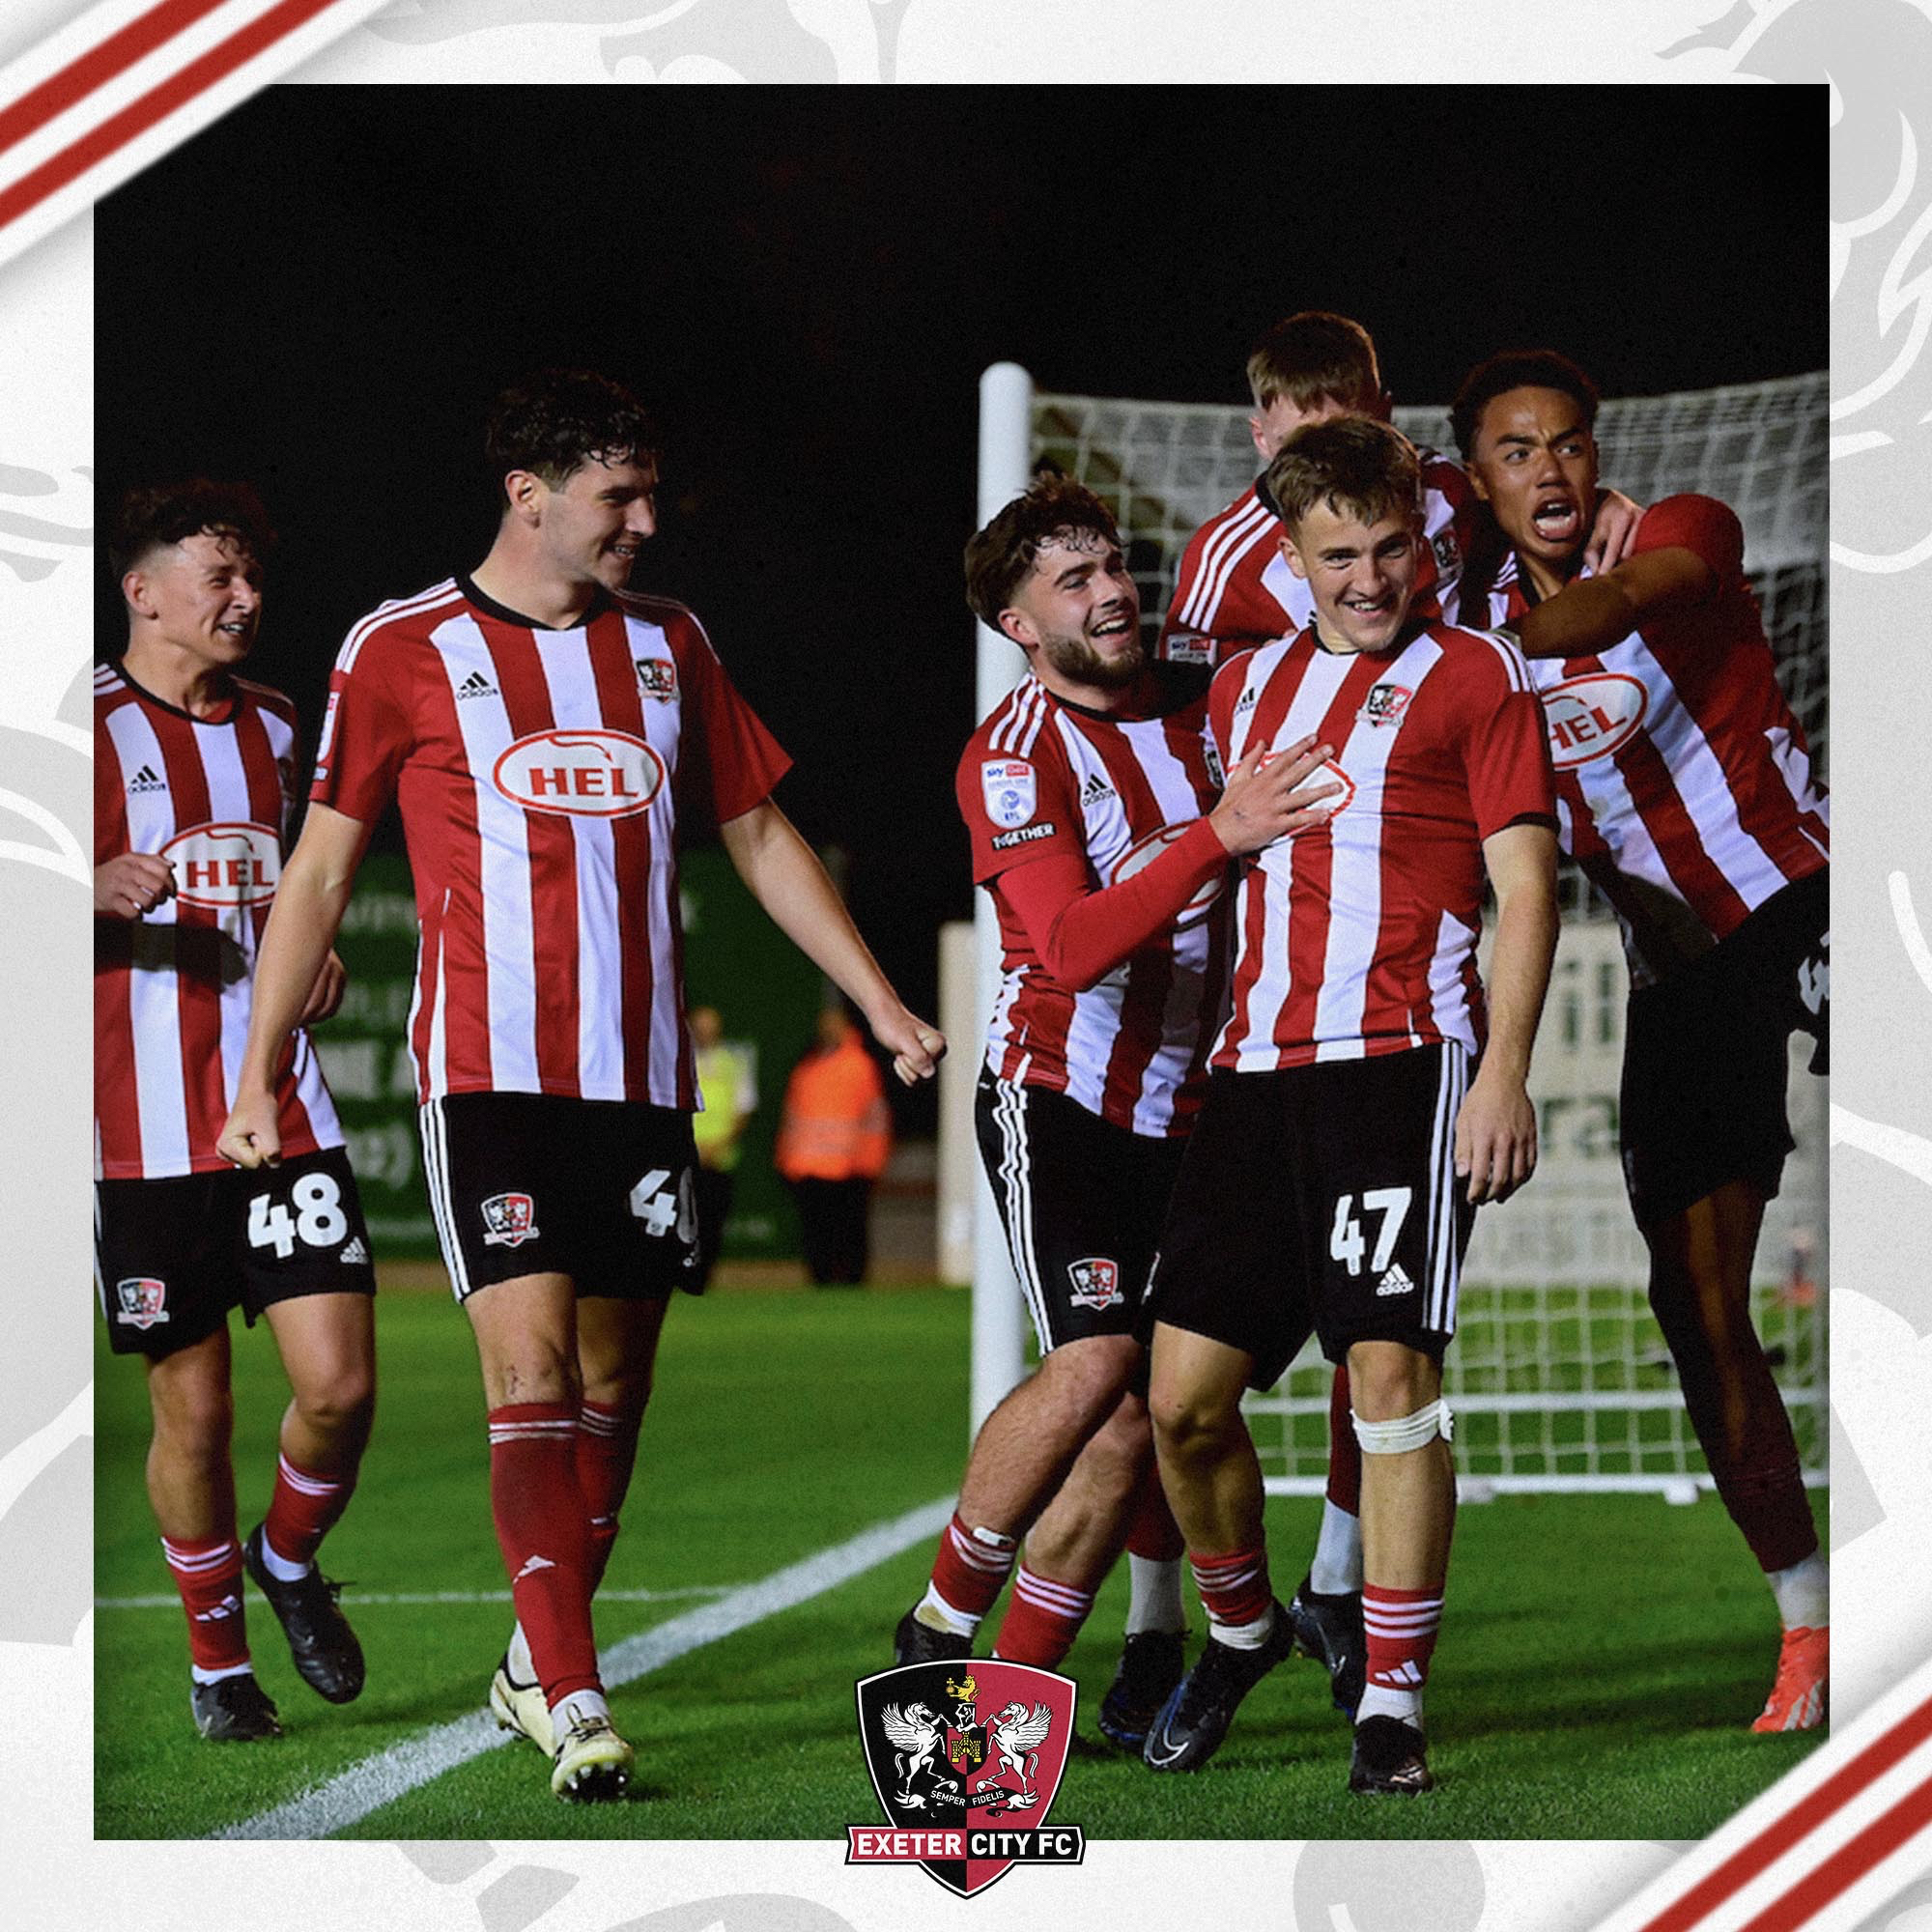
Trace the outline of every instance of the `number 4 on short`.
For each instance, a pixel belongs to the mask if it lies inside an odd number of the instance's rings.
[[[681,1181],[674,1192],[668,1185],[672,1178],[668,1170],[655,1169],[646,1173],[630,1191],[629,1204],[632,1214],[642,1222],[647,1233],[654,1236],[664,1236],[676,1225],[684,1238],[690,1238],[689,1216],[684,1211],[683,1199],[688,1183]]]
[[[1364,1211],[1379,1213],[1381,1219],[1369,1270],[1378,1275],[1388,1266],[1413,1196],[1411,1187],[1366,1189],[1361,1197]],[[1351,1278],[1361,1275],[1366,1244],[1361,1224],[1354,1214],[1354,1194],[1338,1196],[1330,1242],[1330,1257],[1344,1264]]]

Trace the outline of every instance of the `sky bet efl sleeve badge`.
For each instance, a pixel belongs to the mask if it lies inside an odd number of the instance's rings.
[[[1015,1863],[1081,1863],[1085,1834],[1075,1826],[1047,1826],[1046,1815],[1064,1772],[1073,1732],[1076,1688],[1072,1680],[1040,1668],[983,1658],[907,1665],[871,1676],[856,1686],[860,1735],[873,1786],[889,1822],[887,1826],[849,1826],[847,1863],[918,1862],[948,1889],[967,1898],[988,1887]]]
[[[981,767],[982,795],[988,816],[995,824],[1009,830],[1025,826],[1034,817],[1037,807],[1037,777],[1034,765],[1023,759],[983,760]]]

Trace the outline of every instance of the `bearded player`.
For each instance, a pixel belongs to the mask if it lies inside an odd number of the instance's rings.
[[[1307,781],[1324,754],[1311,738],[1264,773],[1253,756],[1222,778],[1205,737],[1206,672],[1150,663],[1140,639],[1138,597],[1111,514],[1081,485],[1048,476],[1006,507],[969,544],[968,602],[1025,654],[1029,674],[975,732],[958,764],[957,797],[972,838],[975,873],[998,910],[1005,959],[975,1105],[981,1153],[1040,1347],[1041,1366],[990,1414],[979,1434],[924,1594],[895,1634],[899,1663],[965,1655],[1026,1543],[995,1650],[1001,1658],[1051,1667],[1065,1654],[1118,1548],[1151,1460],[1137,1318],[1167,1195],[1200,1098],[1206,1044],[1218,1012],[1229,937],[1220,898],[1227,864],[1316,821],[1339,787]],[[1172,1628],[1137,1633],[1132,1667],[1110,1690],[1100,1719],[1109,1736],[1135,1745],[1181,1669],[1179,1615]]]
[[[274,1161],[280,1145],[268,1081],[306,983],[339,925],[371,827],[390,798],[399,799],[423,929],[410,1041],[417,1069],[426,1172],[450,1283],[478,1344],[488,1414],[492,1510],[519,1621],[490,1691],[493,1711],[552,1756],[551,1787],[561,1798],[616,1797],[635,1755],[610,1720],[589,1608],[616,1535],[668,1293],[696,1278],[693,1049],[684,1019],[675,834],[679,780],[707,792],[732,864],[772,918],[857,1004],[907,1084],[933,1072],[944,1038],[908,1012],[864,945],[824,870],[770,796],[788,760],[727,677],[697,619],[681,605],[625,589],[641,544],[655,530],[655,434],[635,398],[598,375],[551,371],[504,393],[492,409],[485,443],[501,494],[495,542],[475,571],[382,608],[352,630],[337,661],[309,815],[265,941],[256,1009],[222,1151],[246,1169]]]
[[[1182,1532],[1210,1632],[1201,1656],[1149,1731],[1144,1759],[1156,1772],[1199,1769],[1220,1745],[1240,1700],[1296,1640],[1268,1578],[1260,1466],[1239,1406],[1245,1387],[1270,1385],[1314,1329],[1329,1361],[1347,1364],[1360,1452],[1367,1680],[1355,1717],[1351,1790],[1410,1795],[1430,1789],[1421,1701],[1441,1615],[1456,1495],[1440,1362],[1455,1326],[1459,1269],[1478,1203],[1510,1195],[1534,1170],[1537,1133],[1525,1080],[1556,936],[1555,848],[1549,759],[1525,664],[1507,642],[1409,614],[1422,541],[1420,468],[1412,447],[1390,425],[1354,415],[1310,427],[1283,446],[1266,473],[1288,564],[1312,586],[1316,620],[1295,636],[1232,659],[1215,677],[1208,715],[1221,758],[1239,762],[1319,733],[1346,792],[1324,822],[1270,848],[1243,872],[1236,908],[1232,1010],[1214,1046],[1209,1089],[1172,1200],[1148,1313],[1152,1324],[1151,1412],[1162,1481]],[[1487,872],[1498,920],[1488,999],[1474,967]]]
[[[282,1622],[298,1673],[329,1702],[353,1701],[364,1684],[363,1653],[314,1559],[353,1493],[374,1409],[373,1270],[357,1193],[329,1094],[305,1032],[270,1071],[266,1099],[287,1158],[272,1173],[234,1174],[214,1149],[249,1020],[252,978],[293,813],[296,724],[289,699],[237,674],[258,636],[270,529],[252,490],[202,482],[132,492],[122,504],[109,551],[128,614],[124,653],[95,671],[95,1060],[98,1287],[114,1352],[142,1358],[154,1422],[146,1478],[165,1559],[189,1622],[191,1717],[203,1738],[247,1743],[280,1736],[279,1714],[252,1672],[241,1581],[245,1567]],[[239,1541],[233,1463],[230,1309],[268,1324],[291,1385],[267,1519]],[[340,963],[325,949],[306,977],[292,1016],[306,1025],[333,1013],[344,987]]]
[[[1492,616],[1516,628],[1543,698],[1556,765],[1561,842],[1618,912],[1631,974],[1620,1109],[1622,1159],[1634,1216],[1650,1253],[1649,1299],[1676,1363],[1689,1413],[1720,1496],[1767,1577],[1784,1627],[1776,1680],[1754,1730],[1804,1730],[1827,1719],[1829,1582],[1788,1417],[1750,1318],[1751,1268],[1763,1215],[1793,1144],[1786,1116],[1787,1039],[1798,1029],[1817,1041],[1811,1070],[1825,1072],[1829,1038],[1829,802],[1811,771],[1805,738],[1779,691],[1760,614],[1743,573],[1744,533],[1734,513],[1709,497],[1673,496],[1645,512],[1630,557],[1600,575],[1585,560],[1581,529],[1597,488],[1596,386],[1567,357],[1540,351],[1495,357],[1470,372],[1455,404],[1454,428],[1476,488],[1511,547]]]

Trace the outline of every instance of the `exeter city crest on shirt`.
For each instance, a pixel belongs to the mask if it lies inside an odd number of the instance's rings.
[[[983,760],[981,767],[982,794],[987,813],[994,823],[1008,829],[1014,829],[1028,824],[1034,816],[1037,807],[1037,777],[1034,765],[1023,759]]]
[[[1400,724],[1413,696],[1413,690],[1397,684],[1384,682],[1372,687],[1358,715],[1358,722],[1377,727],[1394,727]]]
[[[1073,1731],[1076,1688],[1070,1679],[1039,1668],[984,1658],[909,1665],[876,1674],[856,1686],[860,1733],[868,1772],[889,1824],[848,1827],[847,1863],[917,1862],[955,1894],[968,1898],[991,1884],[1016,1862],[1079,1863],[1085,1836],[1077,1826],[1048,1827],[1045,1819],[1064,1773]]]
[[[116,1321],[144,1331],[170,1319],[165,1303],[166,1289],[163,1281],[157,1278],[136,1277],[121,1279],[116,1285]]]
[[[673,662],[666,658],[639,658],[635,661],[640,689],[645,696],[658,700],[669,700],[677,696],[676,668]]]
[[[514,1248],[538,1236],[532,1196],[520,1192],[505,1192],[485,1199],[480,1206],[486,1229],[483,1238],[485,1245],[503,1245]]]

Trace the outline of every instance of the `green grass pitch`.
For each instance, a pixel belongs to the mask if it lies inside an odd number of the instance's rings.
[[[1463,1508],[1428,1710],[1439,1790],[1415,1804],[1351,1800],[1345,1790],[1348,1738],[1315,1665],[1293,1660],[1253,1691],[1219,1757],[1198,1776],[1157,1777],[1096,1742],[1093,1715],[1117,1655],[1125,1581],[1112,1579],[1065,1668],[1079,1681],[1081,1733],[1053,1812],[1097,1838],[1383,1836],[1687,1838],[1702,1835],[1794,1765],[1822,1737],[1749,1736],[1776,1655],[1776,1618],[1746,1549],[1715,1501],[1675,1508],[1650,1497],[1528,1497]],[[203,1745],[187,1719],[185,1639],[142,1493],[147,1411],[138,1366],[99,1351],[97,1397],[97,1835],[194,1837],[235,1827],[479,1708],[510,1618],[487,1505],[483,1406],[467,1323],[442,1294],[388,1292],[379,1301],[381,1405],[359,1494],[325,1554],[368,1651],[368,1689],[354,1706],[327,1707],[296,1679],[271,1615],[250,1589],[248,1620],[259,1674],[281,1707],[287,1738],[258,1747]],[[673,1306],[630,1505],[598,1618],[605,1650],[955,1490],[964,1450],[968,1297],[933,1289],[850,1293],[728,1292]],[[855,1737],[853,1681],[890,1664],[891,1628],[921,1588],[931,1551],[924,1537],[859,1576],[664,1664],[612,1693],[618,1724],[640,1747],[631,1801],[603,1808],[558,1804],[535,1751],[505,1742],[377,1806],[343,1833],[362,1837],[824,1837],[879,1817]],[[237,1462],[244,1530],[266,1508],[284,1388],[266,1329],[237,1337]],[[1277,1586],[1285,1595],[1304,1567],[1320,1505],[1296,1498],[1268,1505]]]

